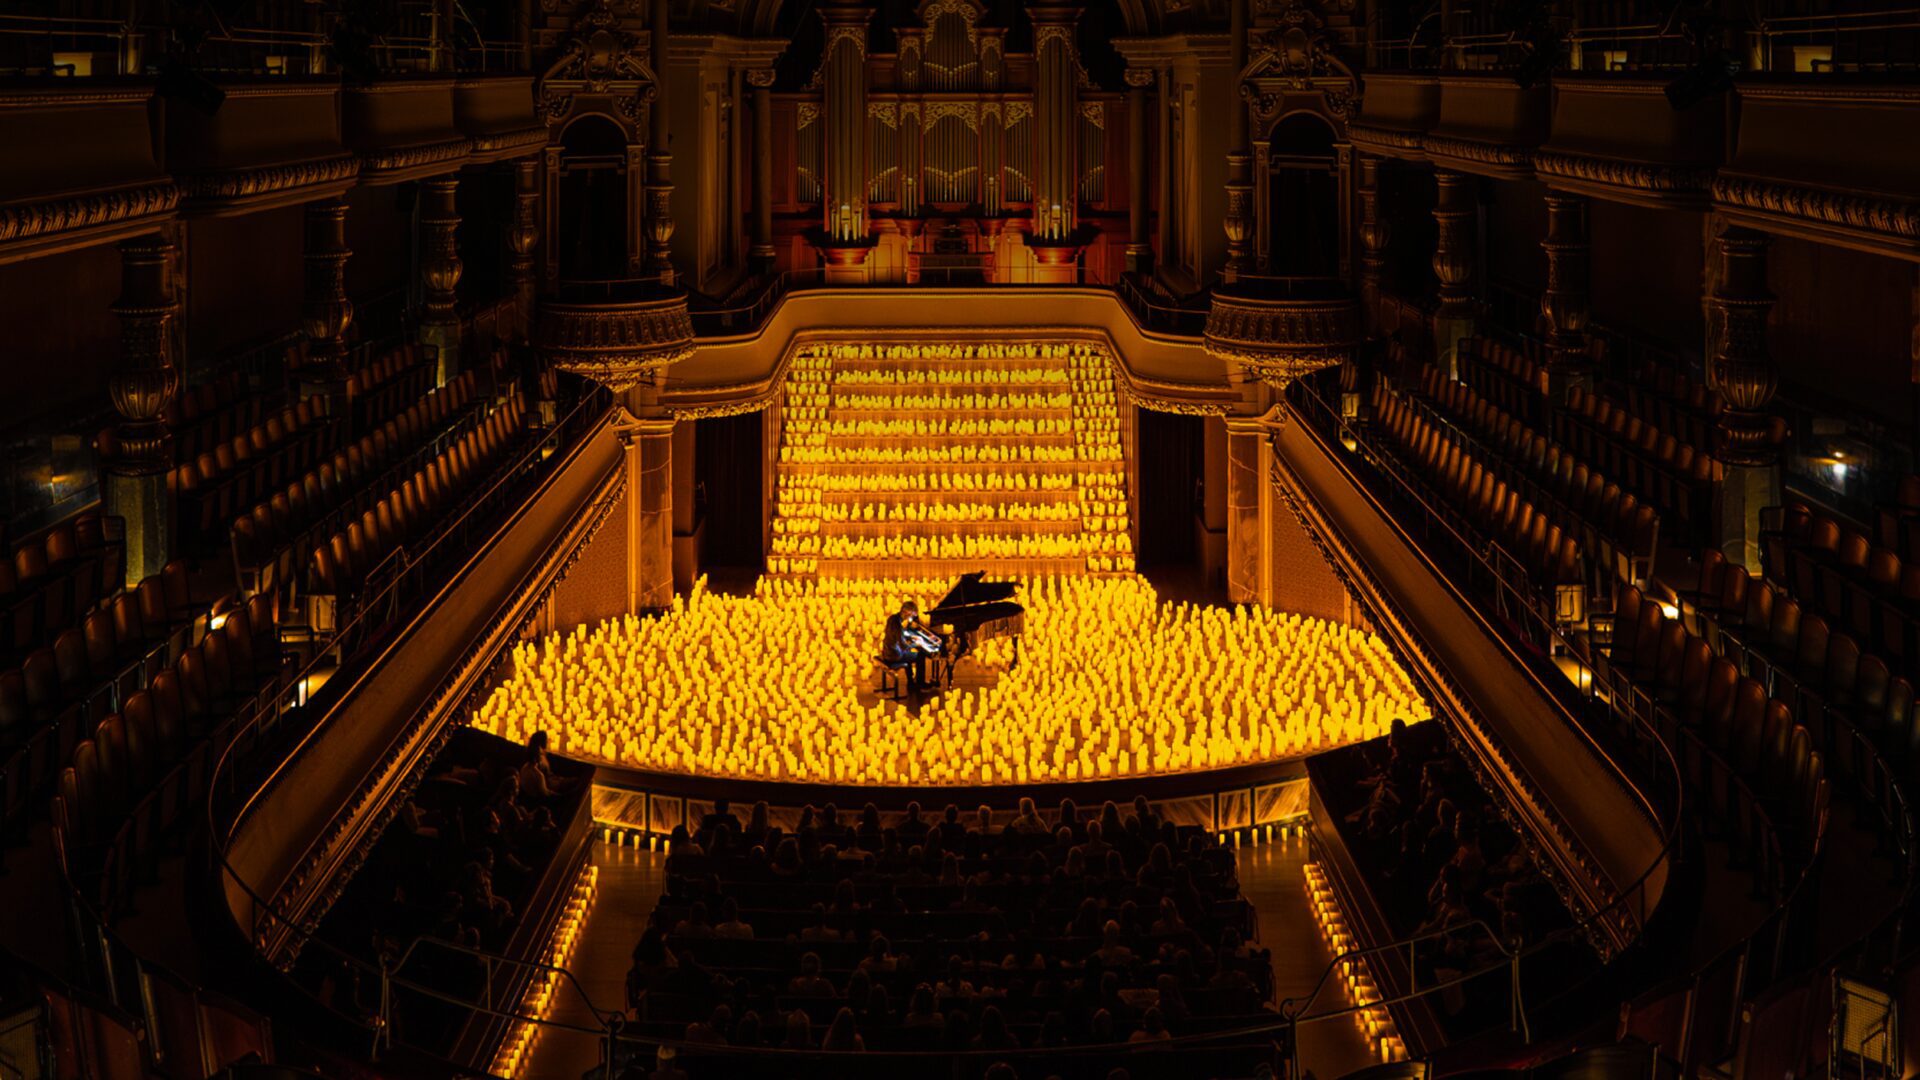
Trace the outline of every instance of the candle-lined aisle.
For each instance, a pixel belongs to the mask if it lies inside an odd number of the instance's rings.
[[[1127,572],[1133,569],[1115,388],[1107,354],[1089,343],[803,344],[787,372],[770,574],[820,579],[910,575],[936,577],[983,569],[993,576]]]
[[[862,784],[995,784],[1189,772],[1277,759],[1381,735],[1394,718],[1425,719],[1430,711],[1377,637],[1336,623],[1259,608],[1219,608],[1162,602],[1145,579],[1130,575],[1037,578],[1020,591],[1028,616],[1020,665],[1012,669],[1009,640],[986,641],[969,664],[985,664],[991,680],[981,691],[937,696],[916,711],[887,700],[863,707],[858,691],[873,679],[872,654],[885,617],[904,597],[935,600],[948,582],[763,579],[756,595],[732,598],[697,588],[661,617],[617,619],[516,649],[514,674],[481,707],[474,726],[517,740],[546,729],[559,752],[643,769],[750,778]]]

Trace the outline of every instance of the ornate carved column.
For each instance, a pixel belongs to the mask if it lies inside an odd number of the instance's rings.
[[[1770,406],[1778,386],[1778,370],[1768,348],[1768,319],[1774,299],[1767,286],[1767,236],[1746,228],[1730,227],[1720,235],[1717,247],[1718,285],[1710,301],[1719,327],[1708,366],[1712,385],[1727,402],[1718,425],[1718,455],[1725,468],[1725,479],[1718,489],[1716,517],[1720,546],[1727,559],[1759,571],[1759,512],[1763,507],[1781,502],[1781,474]]]
[[[1127,101],[1129,168],[1129,242],[1125,251],[1127,272],[1147,274],[1152,273],[1153,255],[1148,229],[1148,139],[1146,127],[1147,93],[1156,80],[1156,73],[1149,69],[1129,68],[1124,75],[1128,86]]]
[[[655,78],[655,90],[649,110],[649,139],[646,183],[648,254],[646,274],[664,285],[674,285],[675,273],[671,259],[671,240],[676,228],[672,214],[671,143],[670,116],[668,106],[668,53],[670,0],[651,0],[649,7],[649,31],[650,65]]]
[[[752,89],[753,130],[752,193],[752,228],[750,256],[753,268],[760,272],[770,272],[774,267],[777,256],[773,241],[772,156],[773,137],[771,94],[775,73],[771,68],[748,71],[745,78]]]
[[[1437,190],[1434,216],[1437,226],[1437,236],[1431,264],[1439,283],[1439,302],[1435,318],[1436,354],[1445,368],[1453,370],[1454,349],[1459,339],[1471,334],[1476,307],[1473,286],[1474,255],[1473,246],[1477,210],[1476,179],[1469,175],[1436,169],[1435,176]]]
[[[1377,155],[1361,154],[1359,158],[1358,191],[1360,218],[1358,233],[1361,247],[1360,270],[1360,284],[1364,332],[1370,337],[1382,335],[1379,323],[1379,302],[1386,262],[1386,255],[1391,237],[1391,226],[1381,212],[1379,182],[1383,160]]]
[[[168,562],[172,520],[172,499],[166,475],[173,462],[172,439],[165,417],[179,389],[180,377],[173,355],[173,322],[179,309],[170,282],[176,247],[158,234],[121,243],[122,291],[111,310],[120,323],[120,359],[109,381],[109,394],[119,418],[98,447],[104,472],[103,495],[107,513],[124,518],[128,585],[159,571]]]
[[[1229,283],[1255,268],[1251,251],[1253,194],[1251,156],[1248,140],[1247,103],[1241,99],[1240,77],[1247,64],[1247,0],[1230,0],[1230,67],[1234,84],[1228,101],[1227,203],[1223,225],[1227,238],[1228,257],[1222,277]]]
[[[460,221],[456,198],[459,178],[452,174],[422,180],[420,186],[420,268],[424,299],[418,339],[438,351],[438,383],[443,386],[458,373],[461,330],[457,308],[457,288],[464,268],[458,252],[457,231]]]
[[[295,374],[301,399],[317,399],[329,415],[343,415],[347,380],[344,338],[355,312],[345,288],[344,268],[352,253],[345,243],[345,219],[348,207],[344,199],[338,198],[307,204],[305,211],[305,236],[304,247],[305,279],[302,306],[302,328],[308,340],[307,358]]]
[[[535,253],[540,237],[539,214],[539,158],[526,157],[514,161],[514,217],[507,236],[510,257],[507,269],[507,282],[515,298],[517,309],[515,336],[522,344],[530,339],[536,293]]]
[[[1554,191],[1545,196],[1549,222],[1542,246],[1547,258],[1548,274],[1540,306],[1550,353],[1547,363],[1549,400],[1556,406],[1564,402],[1571,387],[1587,387],[1592,375],[1588,343],[1590,256],[1587,198]]]

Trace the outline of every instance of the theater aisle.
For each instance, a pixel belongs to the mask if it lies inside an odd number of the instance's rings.
[[[597,898],[568,967],[595,1007],[605,1011],[619,1011],[625,1006],[625,981],[631,954],[666,883],[665,854],[595,842],[590,857],[599,870]],[[600,1063],[599,1042],[584,1035],[547,1028],[541,1035],[520,1076],[545,1080],[574,1080]],[[576,993],[558,992],[548,1019],[585,1028],[598,1024]]]
[[[1305,889],[1303,865],[1308,861],[1309,847],[1305,837],[1290,837],[1238,851],[1241,892],[1256,909],[1261,947],[1271,950],[1277,1009],[1279,1001],[1309,994],[1333,958],[1331,952],[1314,925]],[[1301,1070],[1331,1080],[1377,1062],[1361,1030],[1350,1017],[1340,1017],[1302,1026],[1299,1034]],[[1335,979],[1309,1012],[1324,1013],[1349,1005],[1343,986]]]

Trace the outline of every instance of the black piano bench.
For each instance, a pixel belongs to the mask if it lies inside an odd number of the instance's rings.
[[[878,693],[882,696],[892,698],[903,697],[905,692],[902,683],[902,673],[911,667],[911,661],[889,661],[883,656],[877,655],[873,658],[880,672]]]

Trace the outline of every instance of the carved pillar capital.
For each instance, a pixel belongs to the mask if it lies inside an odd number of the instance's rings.
[[[1371,336],[1379,333],[1379,298],[1384,275],[1388,247],[1392,232],[1390,224],[1381,212],[1379,182],[1382,159],[1376,155],[1361,154],[1358,160],[1358,195],[1360,216],[1358,234],[1361,247],[1360,280],[1365,330]]]
[[[1719,323],[1709,369],[1713,385],[1727,403],[1719,422],[1720,456],[1730,465],[1769,466],[1778,461],[1770,407],[1778,387],[1779,372],[1768,346],[1768,322],[1774,298],[1767,286],[1767,235],[1737,226],[1724,231],[1717,241],[1718,283],[1710,301]]]
[[[1540,304],[1549,353],[1546,365],[1554,401],[1562,401],[1565,389],[1583,382],[1589,374],[1588,327],[1590,308],[1590,267],[1589,204],[1586,197],[1551,191],[1545,199],[1549,225],[1542,245],[1547,261],[1547,280]]]
[[[1438,229],[1431,265],[1439,282],[1439,317],[1465,320],[1474,314],[1473,276],[1474,264],[1473,239],[1477,205],[1474,176],[1436,169],[1436,202],[1433,214]]]
[[[347,377],[344,364],[346,335],[355,311],[346,291],[344,273],[352,252],[345,242],[345,221],[348,208],[344,199],[336,198],[308,204],[305,209],[304,288],[301,323],[308,340],[307,355],[296,374],[302,397],[317,397],[331,413],[333,398],[344,389]]]
[[[180,308],[172,291],[171,276],[177,249],[169,239],[156,233],[120,243],[122,290],[111,309],[120,326],[120,356],[109,381],[109,394],[118,417],[108,445],[101,448],[103,463],[111,474],[143,475],[161,472],[172,464],[172,439],[165,417],[178,391],[180,378],[173,354],[173,322]]]

